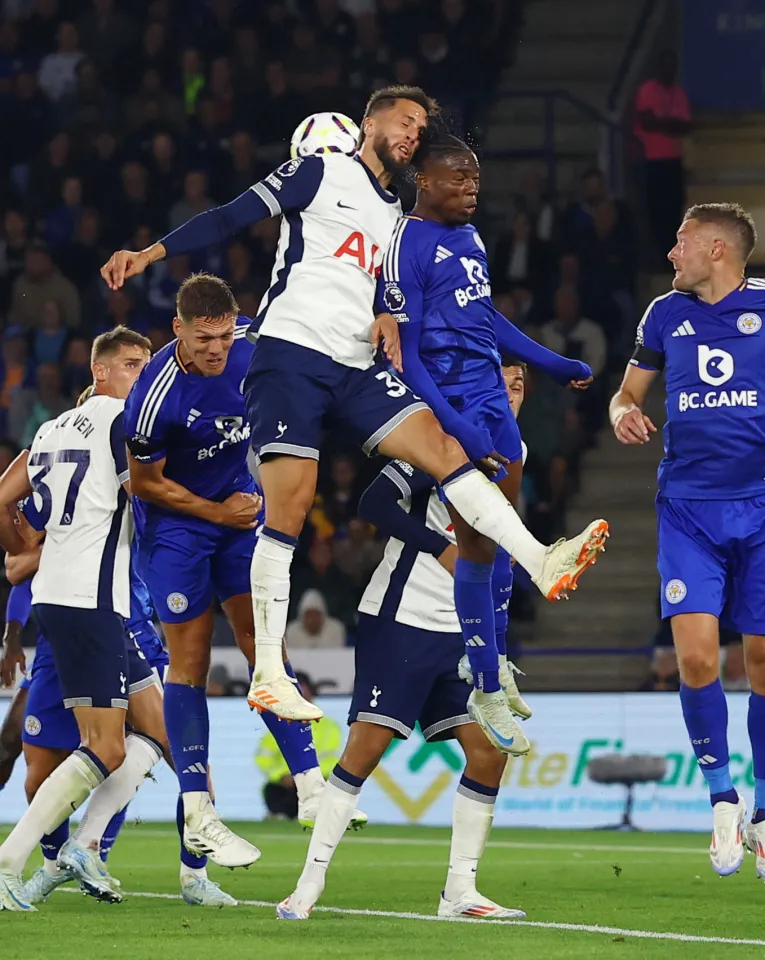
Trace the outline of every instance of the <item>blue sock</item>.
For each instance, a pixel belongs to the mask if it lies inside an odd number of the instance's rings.
[[[491,583],[494,603],[495,632],[498,655],[507,655],[507,634],[509,619],[509,606],[513,584],[513,569],[510,563],[510,557],[504,549],[498,548],[493,570]]]
[[[748,730],[752,752],[753,762],[753,771],[755,784],[754,811],[751,822],[758,823],[765,819],[765,696],[752,692],[749,699],[748,720]]]
[[[686,727],[703,776],[709,786],[711,805],[721,801],[736,803],[739,795],[733,786],[729,768],[729,755],[727,739],[728,712],[726,698],[719,679],[703,688],[693,688],[681,683],[680,699]]]
[[[42,837],[40,843],[43,855],[45,859],[55,861],[61,848],[69,838],[69,820],[65,819],[53,832]]]
[[[205,688],[167,682],[164,689],[164,712],[167,734],[173,760],[182,793],[191,792],[206,792],[208,788],[207,770],[209,747],[209,717]]]
[[[304,724],[290,723],[265,710],[261,715],[267,728],[273,736],[292,775],[302,773],[319,766],[312,734],[312,726],[310,722]],[[290,663],[285,661],[285,668],[287,675],[294,679],[295,675]]]
[[[125,821],[128,807],[127,806],[113,816],[106,828],[100,842],[100,857],[103,862],[106,862],[113,846]]]
[[[193,869],[201,869],[205,867],[207,863],[207,856],[197,856],[188,851],[183,842],[184,820],[184,808],[182,795],[179,794],[176,809],[176,822],[180,840],[180,858],[183,865]]]
[[[494,604],[491,583],[493,564],[481,564],[458,558],[455,564],[454,585],[455,606],[458,614],[476,689],[489,693],[499,690],[498,667],[498,657],[494,621]]]

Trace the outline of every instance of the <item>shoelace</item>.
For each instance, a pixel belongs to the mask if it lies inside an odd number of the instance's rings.
[[[214,843],[218,843],[222,846],[227,844],[233,841],[234,835],[221,820],[211,818],[199,831],[202,836]]]

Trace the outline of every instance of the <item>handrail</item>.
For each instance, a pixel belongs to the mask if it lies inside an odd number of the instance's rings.
[[[625,83],[635,56],[643,40],[650,21],[657,7],[657,0],[645,0],[629,41],[616,72],[607,101],[609,110],[616,110]]]
[[[544,119],[541,145],[537,148],[490,150],[482,151],[482,157],[489,159],[542,159],[546,161],[548,173],[548,189],[554,193],[556,186],[557,162],[555,136],[555,105],[559,102],[566,102],[600,125],[607,135],[607,150],[602,162],[612,189],[616,189],[619,184],[617,157],[619,153],[620,139],[628,132],[621,122],[589,103],[562,89],[526,89],[521,88],[501,92],[497,100],[535,99],[544,101]],[[593,151],[598,152],[598,144],[593,144]]]

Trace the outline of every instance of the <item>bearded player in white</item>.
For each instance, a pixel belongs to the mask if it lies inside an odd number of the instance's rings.
[[[256,663],[249,704],[291,720],[317,720],[322,710],[304,700],[284,671],[282,653],[290,588],[290,567],[294,550],[315,493],[321,433],[329,425],[355,438],[368,455],[377,453],[412,464],[432,476],[468,524],[500,545],[528,570],[540,591],[551,601],[565,596],[604,547],[603,521],[594,521],[577,538],[547,548],[533,538],[498,488],[482,473],[494,474],[504,459],[489,449],[476,470],[455,439],[445,434],[429,408],[373,357],[379,345],[395,368],[402,369],[396,318],[388,314],[373,319],[375,279],[402,208],[389,188],[395,175],[405,172],[436,104],[417,87],[391,87],[373,93],[365,112],[358,151],[353,157],[336,155],[290,160],[230,204],[202,213],[143,251],[117,251],[100,272],[112,290],[156,261],[220,243],[239,229],[273,215],[282,215],[281,235],[271,284],[250,333],[258,340],[245,386],[253,449],[257,454],[266,507],[265,523],[254,554],[251,571],[256,632]],[[494,697],[482,706],[498,742],[511,746],[516,725],[504,698]]]

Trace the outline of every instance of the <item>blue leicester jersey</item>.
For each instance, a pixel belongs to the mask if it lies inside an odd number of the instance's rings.
[[[137,623],[153,619],[154,611],[144,577],[139,543],[145,532],[146,524],[146,513],[147,505],[137,497],[132,497],[131,504],[132,506],[135,534],[131,548],[130,577],[130,617],[127,623],[129,631],[132,623]]]
[[[689,293],[672,292],[653,301],[638,327],[636,346],[631,363],[644,369],[664,370],[666,382],[666,424],[664,428],[665,455],[659,467],[658,493],[669,498],[714,500],[743,499],[765,495],[765,285],[765,280],[748,280],[714,306]]]
[[[485,245],[473,225],[449,226],[409,215],[399,222],[383,260],[382,272],[378,282],[376,304],[377,312],[389,312],[401,323],[420,323],[419,354],[426,369],[444,396],[459,394],[479,382],[488,390],[495,386],[502,388],[501,368],[495,329],[496,311],[492,302]]]
[[[245,402],[242,391],[253,348],[245,336],[250,320],[243,317],[238,320],[225,369],[219,375],[206,377],[189,372],[180,358],[178,341],[174,341],[160,350],[145,367],[127,399],[125,407],[125,427],[129,450],[138,462],[149,463],[164,460],[164,475],[199,496],[220,503],[235,491],[250,492],[254,490],[254,482],[246,462],[250,429],[245,419]],[[156,524],[171,519],[187,527],[209,529],[208,521],[146,503],[145,523],[150,536]]]

